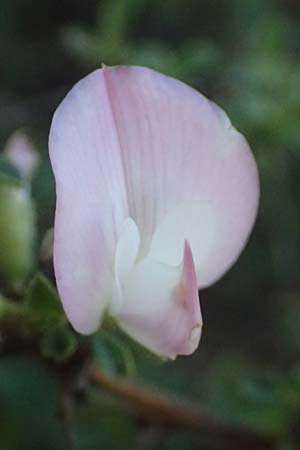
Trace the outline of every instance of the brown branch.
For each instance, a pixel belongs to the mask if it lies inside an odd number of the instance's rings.
[[[74,428],[74,410],[73,399],[71,394],[68,389],[65,388],[62,392],[61,395],[59,407],[59,416],[61,420],[64,430],[65,437],[68,450],[77,450],[77,445],[76,436]]]
[[[148,390],[143,387],[115,377],[109,377],[99,370],[95,368],[91,370],[89,378],[91,383],[103,389],[133,408],[137,414],[149,423],[159,426],[175,428],[192,428],[208,438],[230,443],[230,449],[243,448],[243,450],[272,450],[277,448],[278,439],[277,435],[254,431],[246,426],[230,424],[215,417],[193,405],[189,405],[180,401],[171,400],[159,394]]]

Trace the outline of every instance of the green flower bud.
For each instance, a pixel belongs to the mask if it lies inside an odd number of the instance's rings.
[[[33,250],[36,232],[35,221],[35,209],[29,192],[23,184],[14,181],[1,179],[0,182],[0,278],[9,286],[16,290],[21,288],[33,264]]]

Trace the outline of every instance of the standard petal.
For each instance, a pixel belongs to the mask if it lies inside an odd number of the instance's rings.
[[[168,315],[175,309],[168,309],[175,294],[170,290],[185,275],[178,269],[185,240],[190,241],[195,263],[198,287],[208,285],[220,277],[236,259],[245,243],[253,225],[257,209],[259,190],[257,170],[252,154],[244,138],[232,127],[228,118],[222,110],[185,84],[147,69],[135,67],[115,67],[96,71],[75,86],[55,113],[50,136],[50,153],[57,184],[57,204],[55,228],[54,260],[59,292],[70,320],[78,331],[89,333],[97,328],[103,310],[111,299],[117,281],[122,285],[124,273],[128,274],[130,265],[135,264],[130,275],[131,282],[126,284],[126,302],[114,304],[112,310],[116,309],[123,327],[139,340],[138,328],[144,319],[145,302],[136,302],[143,286],[161,287],[154,302],[149,304],[150,326],[147,321],[139,339],[158,353],[164,345],[167,354],[188,353],[186,346],[183,351],[176,340],[168,345],[177,347],[168,350],[166,343],[152,342],[151,332],[156,329],[151,314],[153,305]],[[118,253],[118,249],[129,248],[131,242],[138,248],[123,258]],[[132,223],[126,224],[127,217],[132,217]],[[123,272],[115,279],[115,271]]]
[[[120,143],[128,200],[129,213],[136,223],[141,234],[141,256],[145,256],[151,248],[152,256],[167,264],[177,264],[184,240],[189,240],[195,259],[199,287],[207,286],[222,276],[236,260],[250,233],[257,213],[259,186],[256,164],[246,141],[231,125],[227,115],[218,107],[187,85],[148,69],[135,67],[104,68],[104,74]],[[151,247],[153,235],[155,241]]]
[[[116,244],[121,226],[127,216],[126,196],[124,185],[118,138],[102,71],[98,70],[79,82],[70,92],[56,111],[51,127],[49,144],[51,161],[56,180],[57,200],[55,223],[54,262],[58,289],[66,312],[74,328],[82,333],[90,333],[98,327],[101,315],[109,299],[113,276],[113,268]]]
[[[122,329],[143,345],[159,355],[173,358],[180,354],[190,354],[197,348],[201,334],[202,322],[195,270],[190,245],[186,242],[184,248],[184,255],[182,264],[176,267],[163,264],[151,258],[147,258],[136,264],[131,273],[122,287],[123,303],[118,311],[114,313]]]

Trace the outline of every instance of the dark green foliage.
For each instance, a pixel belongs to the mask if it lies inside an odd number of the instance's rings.
[[[41,341],[41,353],[47,358],[49,358],[59,362],[64,360],[68,358],[76,351],[77,345],[77,341],[75,336],[70,330],[67,325],[63,323],[59,323],[58,325],[54,326],[48,326],[44,331]]]
[[[129,345],[117,335],[103,331],[95,337],[93,344],[93,354],[96,365],[106,372],[112,374],[122,374],[130,377],[136,374],[136,367],[134,355]]]
[[[25,299],[25,305],[30,311],[30,313],[34,319],[41,322],[50,324],[53,323],[57,324],[57,323],[65,320],[62,306],[56,291],[47,278],[42,274],[38,273],[29,284]]]
[[[1,363],[0,368],[0,422],[1,450],[10,450],[14,449],[31,450],[64,450],[62,428],[57,419],[58,387],[55,380],[48,371],[26,358],[21,358],[17,360],[11,360]]]

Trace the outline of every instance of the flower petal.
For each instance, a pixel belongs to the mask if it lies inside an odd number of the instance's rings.
[[[123,285],[126,281],[136,261],[138,255],[140,244],[140,236],[139,231],[135,223],[131,218],[127,218],[124,223],[120,232],[120,236],[116,248],[114,267],[114,272],[115,282],[109,307],[111,314],[114,315],[120,308],[124,300],[122,293]]]
[[[57,203],[55,227],[54,260],[58,288],[69,319],[75,328],[82,333],[90,333],[97,328],[103,311],[111,298],[117,272],[117,282],[126,284],[126,301],[114,305],[123,327],[155,351],[172,355],[189,352],[187,330],[191,331],[191,314],[180,315],[173,307],[174,288],[185,275],[178,269],[185,239],[190,242],[194,257],[198,286],[205,286],[219,278],[237,258],[247,239],[253,225],[257,210],[259,187],[256,166],[249,147],[243,137],[233,129],[227,116],[222,110],[185,84],[145,68],[114,67],[96,71],[77,84],[71,91],[56,112],[50,132],[50,154],[57,185]],[[181,328],[182,338],[169,342],[151,335],[159,323],[152,313],[156,310],[164,313],[165,321],[171,315],[186,317]],[[151,287],[154,280],[155,301],[149,304],[149,322],[145,302],[136,302],[144,287]],[[139,250],[130,251],[127,258],[119,255],[132,244]],[[128,282],[122,280],[134,263]],[[195,292],[187,282],[186,293]],[[192,265],[185,262],[184,267]]]
[[[54,263],[58,289],[66,312],[74,328],[82,333],[90,333],[98,327],[101,315],[109,299],[113,276],[113,264],[116,244],[121,226],[127,216],[126,195],[124,186],[118,139],[102,71],[98,70],[79,82],[70,92],[56,111],[51,127],[49,144],[51,161],[56,180],[57,200],[55,224]]]
[[[187,238],[193,250],[193,256],[198,268],[198,280],[202,279],[207,270],[206,266],[207,260],[211,253],[218,238],[216,231],[216,224],[213,209],[209,203],[199,201],[197,202],[187,203],[183,206],[175,208],[171,213],[166,215],[162,221],[158,226],[152,241],[149,255],[166,264],[177,265],[180,263],[182,256],[182,250],[184,242]],[[205,236],[205,241],[202,237]]]
[[[182,264],[176,267],[163,264],[151,258],[146,258],[134,266],[130,275],[123,285],[123,303],[119,311],[115,313],[121,327],[126,332],[143,345],[159,355],[173,358],[180,354],[191,354],[197,347],[200,339],[202,323],[195,271],[190,245],[186,242],[184,248],[184,255]]]
[[[152,256],[168,264],[177,264],[185,238],[189,241],[193,251],[199,287],[209,285],[223,275],[238,257],[251,231],[257,211],[259,192],[259,185],[256,164],[246,141],[231,125],[227,115],[218,107],[187,85],[148,69],[136,67],[116,67],[103,70],[105,77],[121,148],[130,215],[137,224],[141,237],[141,255],[146,255],[151,247]],[[155,231],[153,247],[150,241]]]

